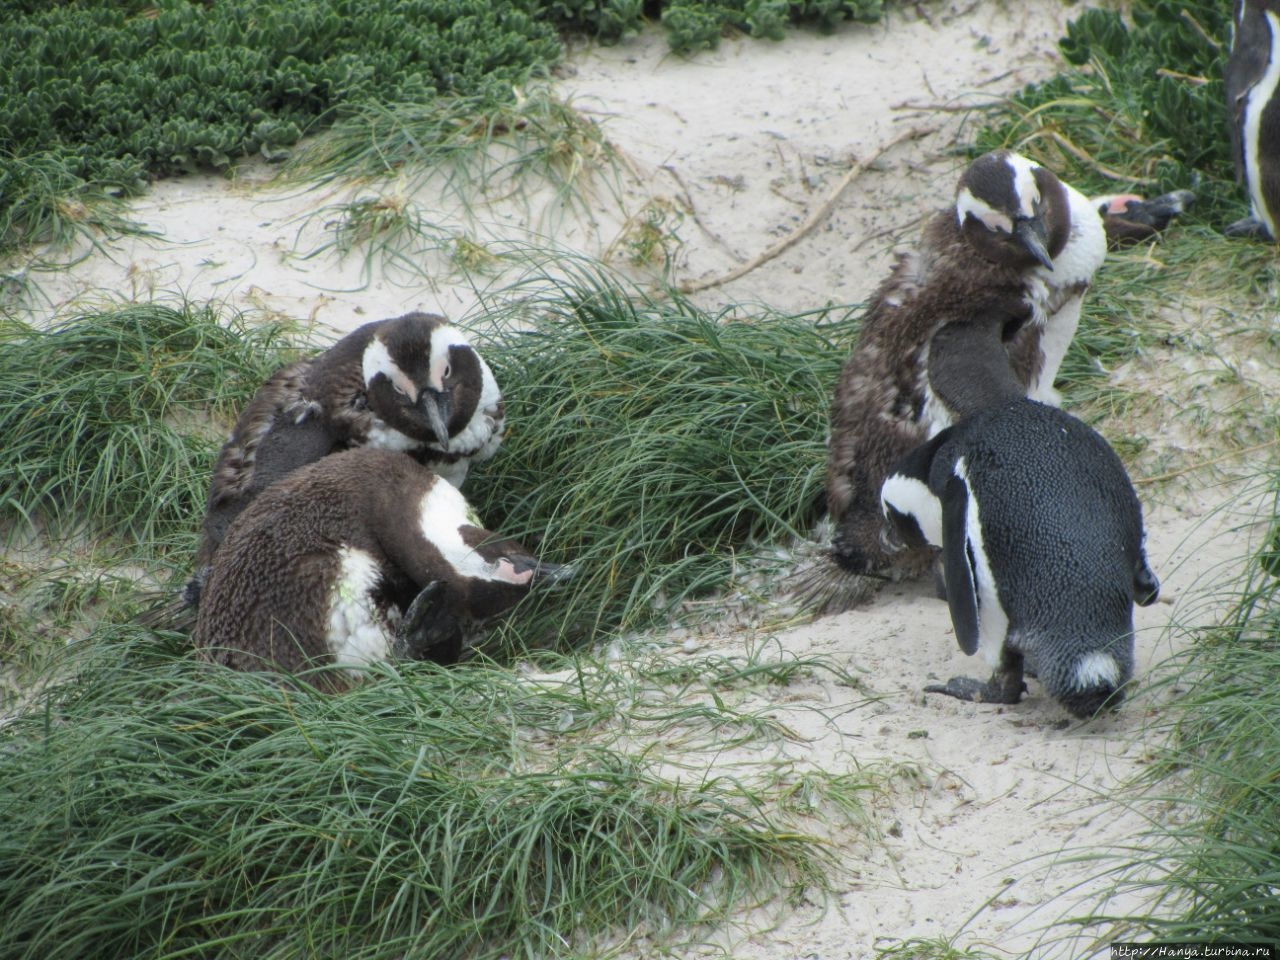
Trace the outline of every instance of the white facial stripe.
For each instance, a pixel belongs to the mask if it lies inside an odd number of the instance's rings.
[[[926,484],[917,479],[900,474],[891,474],[883,483],[881,491],[882,510],[886,512],[889,506],[900,513],[914,517],[927,541],[934,546],[942,546],[942,509],[940,500],[933,495]]]
[[[965,485],[968,492],[965,527],[966,537],[965,549],[972,554],[975,593],[978,609],[979,648],[987,662],[994,667],[999,664],[1008,631],[1008,619],[1000,603],[995,579],[986,554],[982,534],[979,504],[968,478],[966,461],[962,456],[955,464],[954,473]]]
[[[365,552],[351,547],[343,547],[338,554],[339,567],[331,596],[326,640],[336,663],[347,668],[355,669],[390,658],[392,639],[387,623],[371,600],[370,593],[381,578],[374,557]]]
[[[1018,154],[1011,154],[1005,159],[1013,174],[1015,193],[1019,201],[1020,208],[1019,213],[1026,218],[1034,215],[1034,203],[1040,199],[1038,187],[1034,178],[1033,172],[1039,165],[1025,157]]]
[[[957,195],[956,208],[959,221],[962,226],[968,216],[974,216],[990,230],[1012,234],[1013,224],[1008,216],[992,207],[984,201],[978,198],[966,187]]]
[[[449,346],[469,346],[469,343],[462,331],[450,325],[444,325],[433,330],[431,336],[431,359],[428,378],[429,386],[437,390],[443,390],[445,372],[449,365]]]
[[[1280,236],[1272,212],[1268,210],[1259,176],[1261,156],[1260,127],[1263,111],[1272,100],[1275,92],[1280,83],[1280,19],[1273,11],[1264,11],[1270,29],[1271,47],[1267,68],[1264,75],[1246,96],[1244,108],[1244,125],[1242,137],[1245,154],[1245,169],[1249,173],[1248,180],[1253,216],[1267,226],[1272,237]]]
[[[365,349],[362,362],[362,371],[366,385],[370,384],[375,376],[379,373],[386,375],[392,383],[410,398],[416,398],[418,390],[412,379],[399,368],[392,359],[385,344],[374,337]]]
[[[490,563],[463,541],[459,528],[464,525],[477,525],[462,494],[452,484],[445,482],[434,482],[421,501],[419,509],[419,522],[423,537],[438,549],[446,562],[462,577],[490,581],[521,582],[508,561],[504,572],[502,561]]]
[[[1118,684],[1120,673],[1119,667],[1112,655],[1098,651],[1093,651],[1081,657],[1077,664],[1074,674],[1075,689],[1084,690],[1105,685],[1113,688]]]

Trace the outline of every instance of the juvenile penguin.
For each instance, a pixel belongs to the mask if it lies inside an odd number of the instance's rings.
[[[1233,18],[1232,43],[1224,73],[1228,105],[1230,138],[1238,178],[1246,185],[1251,207],[1251,215],[1228,226],[1225,231],[1230,236],[1246,236],[1274,240],[1280,238],[1280,104],[1280,3],[1274,0],[1236,0]]]
[[[505,420],[503,399],[491,371],[461,331],[434,314],[412,313],[363,325],[315,357],[281,367],[260,388],[243,411],[215,463],[196,561],[197,574],[187,589],[187,603],[197,606],[203,577],[232,521],[263,490],[298,468],[340,450],[365,446],[407,452],[452,484],[460,487],[471,463],[489,459],[500,445]]]
[[[1133,604],[1147,605],[1157,600],[1159,585],[1145,557],[1141,506],[1121,462],[1104,439],[1077,419],[1056,408],[1017,396],[949,426],[898,462],[883,485],[883,511],[905,542],[941,547],[946,596],[959,647],[969,656],[980,650],[994,671],[986,682],[960,677],[924,689],[972,701],[1016,704],[1024,690],[1024,665],[1070,713],[1083,718],[1121,702],[1134,665]]]
[[[262,492],[232,523],[209,571],[193,634],[194,643],[218,662],[240,669],[274,668],[293,673],[321,664],[336,664],[358,674],[361,667],[387,659],[429,659],[444,663],[456,661],[473,625],[509,610],[537,580],[560,578],[565,569],[540,563],[524,546],[483,529],[457,488],[401,452],[365,447],[334,454],[299,469]]]
[[[893,463],[951,421],[947,410],[931,397],[926,372],[932,338],[944,325],[976,314],[975,304],[990,304],[1009,320],[1004,338],[1008,359],[1025,395],[1048,402],[1058,401],[1052,383],[1079,320],[1082,298],[1107,251],[1103,222],[1093,203],[1039,164],[1010,151],[997,151],[976,159],[961,176],[954,205],[931,218],[916,249],[904,254],[871,299],[856,344],[841,373],[833,399],[826,484],[828,510],[834,526],[832,558],[845,575],[914,576],[927,567],[931,554],[923,550],[895,550],[886,540],[879,490]]]

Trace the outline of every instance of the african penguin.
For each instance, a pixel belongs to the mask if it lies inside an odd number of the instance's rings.
[[[391,659],[429,659],[444,663],[456,661],[475,624],[509,610],[539,580],[561,578],[567,569],[541,563],[522,545],[484,530],[455,486],[401,452],[365,447],[333,454],[297,470],[259,494],[232,522],[209,570],[193,633],[194,643],[216,661],[238,669],[274,668],[293,673],[321,664],[336,664],[356,674],[369,663]],[[327,673],[321,683],[340,684]]]
[[[452,484],[460,487],[471,463],[489,459],[500,445],[505,420],[503,399],[491,371],[461,331],[434,314],[412,313],[363,325],[315,357],[289,364],[274,372],[245,407],[215,463],[196,561],[197,572],[186,593],[188,604],[198,606],[200,584],[232,520],[263,490],[298,468],[342,449],[365,446],[407,452]]]
[[[1228,104],[1230,138],[1238,178],[1246,185],[1251,207],[1251,215],[1228,226],[1224,233],[1233,236],[1245,236],[1274,240],[1280,238],[1280,123],[1280,4],[1274,0],[1235,0],[1231,48],[1224,73]]]
[[[883,511],[905,542],[941,547],[946,596],[959,647],[969,655],[981,650],[994,672],[986,683],[962,677],[925,689],[977,702],[1017,703],[1022,695],[1024,663],[1051,695],[1076,716],[1087,717],[1122,700],[1134,666],[1133,604],[1150,605],[1158,596],[1159,584],[1145,557],[1141,507],[1122,464],[1103,437],[1060,409],[1019,396],[966,417],[907,454],[891,471],[882,488]]]
[[[1008,319],[1005,352],[1025,396],[1057,403],[1053,380],[1078,323],[1083,295],[1106,253],[1105,228],[1094,204],[1041,165],[1010,151],[995,151],[972,162],[959,181],[954,206],[933,216],[916,248],[904,254],[870,300],[857,341],[840,374],[832,406],[826,484],[828,510],[833,523],[832,558],[845,575],[913,576],[926,569],[932,554],[922,550],[895,550],[888,540],[879,501],[881,485],[895,461],[949,422],[944,406],[931,399],[926,371],[933,337],[942,327],[982,312],[985,304]],[[866,585],[850,591],[855,602],[870,585],[856,576],[849,581]]]

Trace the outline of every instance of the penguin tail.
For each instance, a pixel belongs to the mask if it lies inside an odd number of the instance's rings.
[[[797,612],[813,617],[835,614],[851,609],[867,601],[879,588],[886,578],[880,576],[853,573],[840,566],[829,551],[814,549],[810,555],[802,557],[795,569],[782,580],[781,594],[795,605]]]
[[[190,602],[187,587],[177,591],[158,591],[144,595],[143,600],[147,605],[145,609],[135,617],[135,623],[145,629],[190,634],[195,627],[197,608]]]

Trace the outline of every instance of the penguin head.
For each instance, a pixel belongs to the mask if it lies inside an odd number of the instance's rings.
[[[1019,154],[1002,150],[986,154],[973,162],[961,178],[956,197],[956,213],[962,234],[974,251],[991,262],[1017,269],[1029,269],[1039,266],[1052,272],[1055,258],[1064,248],[1070,236],[1069,200],[1064,185],[1053,173]]]
[[[437,476],[432,476],[418,505],[418,529],[399,528],[386,534],[392,538],[408,537],[421,538],[434,558],[431,564],[433,578],[447,583],[455,613],[470,621],[481,622],[505,612],[523,598],[535,585],[560,583],[573,575],[573,565],[558,565],[540,561],[533,552],[517,541],[486,529],[460,491]]]
[[[381,323],[365,349],[362,364],[369,408],[389,426],[414,439],[448,453],[452,441],[484,415],[484,410],[501,406],[501,397],[491,371],[468,341],[464,333],[437,315],[413,313]]]

